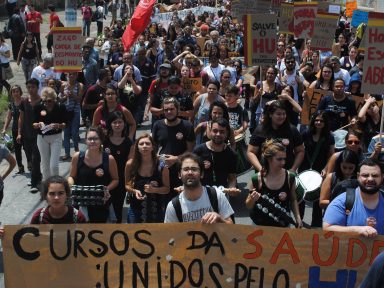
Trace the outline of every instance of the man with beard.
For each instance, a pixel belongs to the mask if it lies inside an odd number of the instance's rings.
[[[167,206],[164,223],[179,222],[199,222],[208,224],[219,223],[233,224],[231,217],[234,213],[224,193],[202,185],[200,179],[202,179],[204,174],[204,165],[199,157],[192,153],[186,153],[180,157],[181,164],[179,176],[183,184],[183,191],[170,202],[169,202]]]
[[[152,131],[152,136],[157,145],[160,149],[159,153],[162,157],[161,161],[169,168],[170,178],[170,191],[169,195],[172,197],[175,195],[174,188],[182,185],[178,178],[178,172],[175,164],[178,160],[178,156],[186,152],[191,152],[195,144],[195,136],[193,126],[189,121],[178,118],[178,116],[180,105],[178,101],[174,97],[164,98],[162,106],[165,119],[162,119],[155,122]]]
[[[362,161],[359,166],[358,179],[359,186],[355,189],[354,196],[354,200],[351,211],[346,208],[348,199],[348,191],[340,195],[333,200],[328,207],[324,216],[323,225],[323,229],[327,231],[344,232],[353,232],[366,237],[374,237],[377,235],[384,235],[384,198],[380,190],[382,184],[383,178],[379,163],[369,158]]]
[[[232,192],[236,192],[236,167],[237,155],[226,143],[228,140],[230,129],[228,121],[223,118],[219,118],[219,119],[211,121],[211,128],[209,137],[211,140],[196,146],[193,152],[202,159],[204,166],[203,177],[201,182],[205,185],[214,186],[212,185],[234,188]]]

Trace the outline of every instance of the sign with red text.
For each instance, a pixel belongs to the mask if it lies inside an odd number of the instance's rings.
[[[257,65],[261,66],[272,65],[274,66],[276,62],[276,40],[277,18],[277,14],[255,14],[249,15],[247,14],[244,18],[244,26],[246,31],[244,48],[245,50],[244,57],[246,65],[251,66]]]
[[[294,10],[294,4],[292,3],[282,3],[280,8],[279,25],[279,33],[294,34],[294,20],[293,16]]]
[[[52,31],[53,31],[53,40],[54,62],[54,70],[57,72],[80,72],[82,69],[82,46],[83,42],[82,31],[81,27],[54,27]]]
[[[301,124],[305,125],[309,125],[312,116],[317,110],[318,105],[323,97],[327,96],[328,95],[332,95],[332,92],[324,90],[318,89],[307,88],[306,90],[306,94],[303,98],[303,104],[301,116]]]
[[[314,24],[316,28],[314,31],[313,37],[311,40],[311,49],[314,50],[331,51],[333,43],[334,37],[335,32],[334,32],[337,27],[337,23],[338,21],[339,15],[334,14],[330,13],[322,13],[318,12]]]
[[[6,226],[3,243],[5,276],[5,287],[183,287],[336,287],[341,288],[358,287],[372,262],[384,247],[384,237],[366,238],[344,233],[324,232],[319,229],[312,230],[290,229],[243,225],[230,225],[223,224],[209,225],[185,223],[171,224],[137,224],[133,225],[103,224]]]
[[[312,38],[314,30],[314,21],[316,17],[317,11],[317,2],[294,2],[294,34],[296,38]]]
[[[369,18],[368,25],[365,31],[365,55],[363,68],[362,91],[364,93],[379,94],[383,94],[384,88],[384,19],[384,13],[369,12]]]

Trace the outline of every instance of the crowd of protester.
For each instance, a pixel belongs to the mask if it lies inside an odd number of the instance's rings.
[[[123,0],[104,1],[98,0],[93,3],[81,2],[83,35],[87,37],[82,48],[82,72],[56,73],[53,68],[52,31],[47,34],[47,54],[42,54],[40,27],[44,21],[33,5],[14,7],[8,27],[12,31],[10,48],[2,35],[0,39],[0,58],[2,67],[8,65],[11,57],[22,66],[27,85],[26,96],[19,85],[11,86],[3,77],[0,82],[10,93],[9,109],[3,130],[4,134],[12,121],[12,132],[19,175],[25,172],[21,154],[23,147],[27,160],[27,168],[31,173],[31,193],[41,191],[49,206],[34,213],[31,223],[122,222],[123,201],[129,202],[128,223],[148,223],[200,221],[207,223],[233,223],[235,214],[228,199],[240,196],[236,177],[251,168],[256,172],[249,180],[249,193],[244,204],[255,225],[302,228],[306,205],[313,206],[309,227],[337,231],[357,231],[360,235],[371,236],[382,234],[384,202],[380,189],[382,177],[380,169],[383,158],[380,130],[381,112],[379,108],[381,95],[361,94],[364,56],[359,50],[359,40],[347,17],[341,12],[331,52],[313,51],[310,39],[295,39],[292,35],[276,34],[277,65],[247,70],[243,63],[244,26],[231,16],[230,1],[220,2],[216,13],[206,12],[200,15],[189,13],[182,19],[177,12],[203,4],[186,0],[171,6],[159,4],[154,9],[155,15],[164,9],[172,13],[171,21],[150,24],[129,50],[125,51],[121,37],[134,9]],[[66,199],[70,197],[69,185],[106,186],[103,206],[66,206]],[[308,125],[300,125],[308,87],[330,92],[320,102]],[[314,172],[321,182],[310,192],[296,175],[308,171]],[[68,181],[58,176],[59,161],[72,161]],[[54,6],[50,4],[49,28],[62,25]],[[347,190],[353,188],[356,195],[353,209],[347,213]],[[86,126],[85,151],[79,151],[79,128]],[[151,119],[151,134],[140,134],[135,130]],[[358,112],[352,95],[364,97],[363,105]],[[192,91],[188,81],[192,77],[202,84]],[[2,152],[12,167],[16,160]],[[95,28],[98,37],[89,37]],[[63,143],[65,154],[60,155]]]

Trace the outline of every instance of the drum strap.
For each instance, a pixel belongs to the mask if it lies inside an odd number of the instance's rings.
[[[310,169],[312,169],[312,167],[320,151],[320,149],[325,140],[325,138],[323,137],[319,139],[319,140],[316,144],[315,149],[312,155],[313,156],[309,155],[307,149],[305,152],[308,159],[310,165]]]

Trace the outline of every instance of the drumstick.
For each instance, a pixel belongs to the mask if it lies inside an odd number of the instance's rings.
[[[339,128],[336,130],[334,131],[341,130],[355,124],[360,121],[356,120],[355,123],[352,123],[352,122],[344,126]]]

